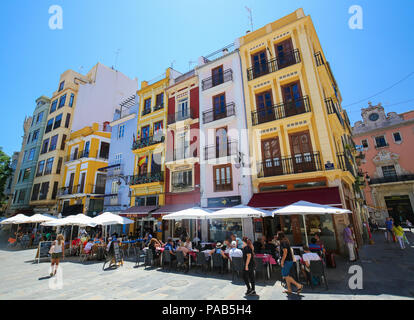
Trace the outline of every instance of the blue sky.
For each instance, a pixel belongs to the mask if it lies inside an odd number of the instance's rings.
[[[7,154],[20,150],[23,118],[33,112],[36,98],[42,95],[50,96],[57,88],[60,74],[69,68],[84,73],[98,62],[111,66],[115,64],[117,49],[121,49],[115,67],[132,78],[138,77],[139,81],[152,79],[164,72],[172,62],[175,69],[182,72],[189,71],[189,61],[196,61],[199,56],[208,54],[230,43],[250,28],[245,5],[253,9],[253,23],[255,29],[280,18],[301,7],[311,16],[326,56],[330,63],[343,97],[343,105],[348,111],[352,123],[360,119],[360,108],[367,106],[368,100],[346,107],[355,102],[371,96],[387,88],[414,71],[413,11],[414,1],[352,0],[306,0],[302,1],[286,0],[160,0],[156,1],[128,0],[15,0],[2,3],[0,26],[2,76],[0,80],[1,96],[1,107],[5,114],[0,119],[0,145]],[[408,79],[385,92],[370,99],[373,103],[382,102],[387,112],[393,111],[402,112],[414,109],[414,74]],[[56,4],[63,8],[63,30],[51,30],[48,25],[49,17],[48,8]],[[348,10],[351,5],[360,5],[363,10],[363,30],[353,30],[348,27],[349,14]]]

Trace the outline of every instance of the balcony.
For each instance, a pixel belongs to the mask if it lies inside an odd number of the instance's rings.
[[[80,185],[70,186],[64,187],[59,189],[58,194],[58,196],[65,196],[77,194],[104,194],[105,192],[105,185],[92,185],[88,184],[90,185]]]
[[[297,174],[307,172],[322,171],[322,166],[319,152],[314,152],[310,153],[296,154],[292,157],[285,157],[269,159],[262,161],[257,164],[258,168],[258,178],[284,175],[293,174]]]
[[[162,171],[158,171],[160,172],[150,172],[146,174],[140,175],[135,175],[131,177],[130,181],[130,185],[135,185],[151,183],[156,182],[163,182],[164,180],[164,172]]]
[[[151,113],[152,111],[152,109],[150,108],[144,108],[144,110],[142,112],[142,116],[144,116]]]
[[[256,65],[248,69],[247,68],[247,73],[248,81],[252,80],[267,74],[275,72],[279,70],[287,67],[301,62],[299,49],[296,49],[285,53],[283,57],[278,57],[262,63]]]
[[[325,64],[325,63],[322,56],[321,52],[316,52],[314,55],[317,67],[318,66],[320,66]]]
[[[186,108],[188,109],[182,110],[173,114],[169,114],[168,117],[168,125],[173,124],[177,122],[182,121],[189,119],[193,119],[193,111],[194,110]]]
[[[153,135],[146,137],[144,137],[134,142],[132,146],[132,150],[135,150],[143,148],[160,143],[163,143],[165,139],[165,138],[164,134],[160,133],[162,134],[156,134],[154,137]]]
[[[303,96],[296,100],[291,102],[285,102],[269,107],[260,108],[252,113],[252,125],[258,125],[264,123],[305,113],[310,112],[311,110],[310,104],[308,96]]]
[[[154,106],[153,108],[153,112],[160,110],[164,108],[164,103],[160,103],[160,104]]]
[[[172,154],[167,155],[167,162],[183,160],[191,158],[195,158],[198,156],[197,149],[193,151],[192,155],[190,151],[190,146],[184,146],[186,147],[175,148]]]
[[[232,69],[228,69],[221,73],[220,73],[214,76],[202,80],[202,89],[203,91],[219,85],[226,82],[234,80],[233,79],[233,74]]]
[[[222,143],[224,144],[206,146],[204,149],[205,155],[205,160],[213,159],[217,159],[222,157],[226,157],[234,155],[236,155],[238,151],[238,142],[234,140],[230,140],[226,143]]]
[[[203,113],[203,123],[209,123],[218,120],[222,119],[235,115],[235,102],[231,102],[227,104],[227,105],[216,108],[210,109],[204,112]]]
[[[340,112],[339,111],[339,107],[337,103],[336,104],[332,98],[328,98],[324,100],[327,108],[327,113],[329,114],[333,114],[335,113],[339,121],[343,127],[345,127],[345,123],[343,118]]]
[[[376,143],[375,148],[377,149],[386,148],[384,147],[389,147],[389,144],[385,142],[383,143]]]
[[[67,156],[66,155],[65,161],[68,162],[78,160],[84,158],[93,158],[97,159],[108,160],[109,156],[109,153],[102,153],[98,154],[98,152],[93,153],[88,150],[83,150],[81,151],[72,153],[71,155]]]
[[[388,183],[399,182],[413,181],[414,179],[414,174],[407,174],[403,175],[392,175],[384,177],[370,179],[369,184],[369,185],[378,184]]]
[[[345,153],[338,153],[337,156],[338,161],[339,165],[339,169],[341,169],[344,171],[349,171],[355,178],[356,174],[354,168],[350,160],[350,156]]]

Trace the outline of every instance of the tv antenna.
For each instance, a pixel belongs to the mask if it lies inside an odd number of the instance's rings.
[[[191,66],[192,64],[196,64],[198,62],[196,61],[189,61],[189,70],[191,70]]]
[[[247,10],[249,14],[248,16],[250,24],[251,30],[252,33],[253,31],[253,22],[252,13],[252,9],[246,6],[245,7],[246,11]]]
[[[116,70],[116,67],[119,55],[121,50],[118,48],[115,52],[115,62],[114,67]]]

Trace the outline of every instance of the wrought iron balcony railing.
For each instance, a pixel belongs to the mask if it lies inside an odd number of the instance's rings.
[[[257,164],[258,168],[258,178],[266,177],[283,175],[303,173],[305,172],[322,171],[322,165],[319,152],[313,152],[309,153],[295,154],[294,156],[277,158],[267,159]]]
[[[68,162],[76,160],[83,158],[91,158],[107,160],[109,157],[109,153],[105,152],[106,153],[99,153],[97,152],[93,153],[88,150],[83,150],[76,153],[77,152],[75,152],[68,156],[66,156],[65,161]]]
[[[252,80],[264,75],[275,72],[279,70],[287,67],[301,62],[299,49],[296,49],[285,53],[281,56],[272,59],[255,65],[247,70],[248,81]]]
[[[159,133],[161,134],[157,134],[142,138],[133,142],[132,149],[133,150],[141,149],[142,148],[160,143],[163,143],[165,139],[165,137],[163,133]]]
[[[345,127],[345,123],[343,118],[340,112],[339,113],[339,108],[338,104],[334,102],[335,101],[331,98],[327,98],[326,100],[325,98],[325,102],[327,109],[328,114],[333,114],[335,113],[339,121],[343,127]]]
[[[153,108],[153,112],[157,111],[164,108],[164,104],[163,102],[159,104],[154,106]]]
[[[231,102],[226,105],[225,105],[207,110],[207,111],[203,112],[203,123],[208,123],[221,119],[229,117],[235,115],[235,102]]]
[[[338,161],[339,165],[339,169],[341,169],[344,171],[348,171],[355,177],[357,176],[356,171],[354,168],[350,159],[350,155],[348,155],[345,153],[338,153],[337,156]]]
[[[368,181],[370,185],[375,184],[390,183],[395,182],[399,182],[410,181],[414,180],[414,174],[407,174],[403,175],[394,175],[378,178],[372,178]]]
[[[131,176],[130,183],[130,185],[134,185],[150,183],[157,182],[163,182],[164,180],[164,173],[163,171],[159,171],[157,172],[150,172],[146,174],[141,175],[137,175]]]
[[[311,111],[310,102],[308,96],[304,96],[294,101],[280,103],[273,106],[260,108],[253,112],[252,113],[252,124],[256,125],[268,122],[309,112]]]
[[[322,56],[321,52],[316,52],[314,55],[316,61],[316,65],[319,66],[325,64],[325,63]]]
[[[223,143],[216,145],[205,146],[204,150],[205,154],[205,160],[214,159],[235,155],[237,154],[238,150],[238,142],[234,140],[230,140],[226,143]]]
[[[187,159],[192,157],[196,158],[198,155],[198,150],[196,149],[191,152],[191,150],[190,146],[185,146],[187,147],[182,147],[174,149],[174,151],[166,155],[167,161],[167,162],[174,161],[182,160]]]
[[[173,114],[168,115],[168,123],[169,125],[177,122],[189,119],[193,119],[193,110],[188,108],[189,109],[182,110]]]
[[[203,91],[209,89],[213,87],[221,84],[228,81],[232,81],[233,79],[233,74],[232,69],[228,69],[223,72],[202,80],[202,89]]]

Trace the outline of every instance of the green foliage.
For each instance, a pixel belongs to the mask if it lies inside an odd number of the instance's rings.
[[[5,153],[3,151],[1,146],[0,149],[0,203],[2,203],[5,201],[6,197],[4,193],[5,189],[5,185],[8,179],[12,174],[11,162],[11,158]]]

